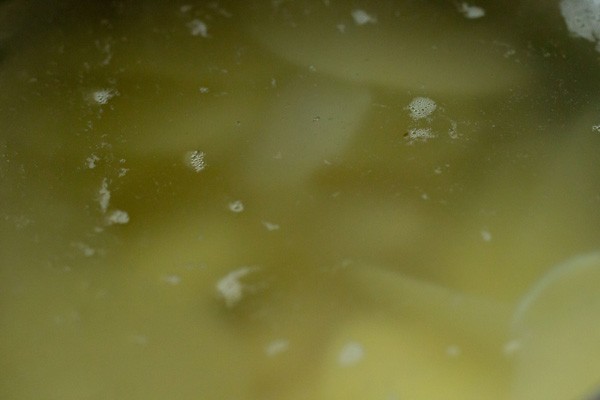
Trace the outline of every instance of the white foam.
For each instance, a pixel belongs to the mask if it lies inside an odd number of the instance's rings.
[[[219,294],[225,301],[226,307],[233,307],[242,299],[244,291],[244,285],[240,280],[256,269],[251,267],[243,267],[229,273],[217,282],[216,287]]]
[[[188,165],[196,172],[200,172],[206,168],[205,153],[197,150],[186,153],[185,160]]]
[[[289,341],[285,339],[278,339],[269,343],[265,348],[265,353],[269,356],[271,357],[287,351],[289,347]]]
[[[482,17],[485,16],[485,10],[482,8],[477,6],[471,5],[465,2],[464,2],[459,5],[459,10],[466,18],[471,19],[477,19]]]
[[[430,116],[437,108],[437,104],[432,99],[425,97],[415,97],[411,102],[406,108],[410,111],[410,116],[415,120],[423,119]]]
[[[204,38],[208,38],[209,37],[208,32],[208,28],[206,24],[202,21],[198,19],[194,19],[187,24],[188,29],[192,36],[200,36]]]
[[[485,229],[480,231],[481,238],[485,241],[488,242],[492,240],[492,235],[489,231]]]
[[[596,47],[600,52],[600,42],[597,41],[600,39],[600,0],[561,0],[560,5],[561,13],[569,30],[573,36],[586,39],[586,40],[597,43]]]
[[[269,231],[272,231],[279,230],[280,226],[277,224],[266,221],[262,221],[263,226]]]
[[[244,210],[244,206],[242,202],[243,201],[237,200],[229,203],[228,208],[229,206],[230,211],[237,213],[239,213],[243,211]]]
[[[363,359],[365,352],[363,347],[360,343],[352,341],[347,343],[342,349],[339,355],[338,361],[340,365],[346,367],[355,365]]]
[[[90,96],[93,102],[102,105],[104,105],[108,103],[110,99],[111,99],[117,94],[115,90],[113,89],[102,89],[92,92]]]
[[[351,12],[354,22],[358,25],[364,25],[370,23],[372,24],[377,22],[377,18],[371,15],[370,15],[365,11],[361,9],[356,9]]]
[[[108,188],[108,179],[104,178],[98,193],[98,200],[102,213],[106,213],[110,203],[111,193],[109,189]]]
[[[120,210],[112,210],[107,216],[107,222],[109,225],[118,224],[126,224],[128,223],[130,219],[128,213],[124,211]]]
[[[435,135],[430,128],[414,128],[409,130],[407,137],[409,139],[409,143],[414,143],[415,141],[419,141],[423,142],[435,137]]]
[[[87,158],[86,161],[87,166],[89,169],[93,169],[98,165],[96,164],[100,159],[97,155],[93,154]]]

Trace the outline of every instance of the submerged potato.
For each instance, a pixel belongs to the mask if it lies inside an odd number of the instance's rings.
[[[500,92],[524,84],[530,71],[506,55],[510,49],[510,35],[497,32],[463,16],[452,3],[436,6],[414,7],[408,2],[369,2],[360,7],[353,8],[346,4],[333,7],[329,3],[314,0],[289,3],[264,1],[250,3],[243,8],[250,15],[246,22],[247,30],[265,47],[293,64],[340,79],[408,90],[425,90],[432,93],[451,93],[455,95],[468,95]]]
[[[363,122],[364,117],[371,107],[371,96],[368,90],[312,77],[306,77],[289,82],[281,89],[263,115],[264,123],[260,133],[251,146],[252,153],[244,168],[244,184],[255,183],[262,189],[292,190],[301,190],[315,171],[328,164],[338,163],[342,154],[351,144]]]
[[[350,400],[373,399],[446,399],[450,400],[479,399],[502,399],[502,383],[506,375],[506,369],[500,364],[493,365],[482,363],[477,352],[466,343],[438,335],[439,331],[425,324],[401,322],[375,316],[365,316],[340,326],[336,336],[331,340],[329,349],[324,355],[322,364],[319,368],[320,378],[320,392],[316,399],[346,399]]]
[[[600,286],[600,253],[592,253],[577,256],[554,268],[534,284],[530,290],[523,298],[515,312],[513,319],[513,328],[518,346],[514,356],[516,360],[515,380],[513,386],[513,398],[517,400],[522,399],[541,399],[558,400],[567,398],[584,399],[596,389],[600,383],[596,361],[600,358],[600,323],[597,316],[600,312],[600,296],[598,290]]]
[[[412,278],[399,272],[384,268],[358,264],[349,266],[346,272],[356,292],[377,304],[377,308],[406,320],[416,320],[438,333],[440,338],[449,337],[459,338],[474,347],[494,353],[501,347],[508,335],[509,307],[505,304],[495,302],[489,299],[458,292],[433,283]]]
[[[498,298],[510,304],[548,260],[598,246],[599,119],[595,108],[575,131],[568,122],[579,118],[583,104],[597,104],[593,72],[598,54],[588,40],[569,38],[556,7],[551,11],[553,26],[541,27],[507,2],[328,0],[265,1],[191,0],[179,3],[148,1],[0,0],[0,189],[0,398],[10,399],[230,399],[245,400],[416,399],[507,399],[512,375],[515,398],[524,400],[564,384],[553,393],[592,393],[596,365],[580,356],[586,352],[597,359],[595,332],[596,294],[561,305],[571,291],[583,296],[596,278],[580,286],[575,278],[556,302],[545,297],[556,289],[552,279],[540,282],[550,292],[533,290],[513,342],[505,343],[511,312]],[[566,384],[559,379],[561,365],[568,367]]]

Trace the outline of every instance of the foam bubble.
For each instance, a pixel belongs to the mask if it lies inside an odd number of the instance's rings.
[[[415,97],[411,102],[406,108],[410,111],[410,114],[413,119],[417,120],[428,117],[437,109],[437,104],[432,99],[425,97]]]

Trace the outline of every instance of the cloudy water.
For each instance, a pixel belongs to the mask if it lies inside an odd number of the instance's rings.
[[[594,0],[452,1],[297,0],[146,2],[138,1],[0,1],[0,399],[237,399],[241,400],[298,399],[424,400],[441,399],[586,400],[600,388],[600,167],[600,8]]]

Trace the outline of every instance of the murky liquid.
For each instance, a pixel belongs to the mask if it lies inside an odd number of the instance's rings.
[[[539,278],[566,259],[598,249],[600,233],[600,81],[592,1],[538,2],[353,1],[301,1],[73,2],[0,2],[0,389],[1,399],[544,399],[585,396],[600,384],[599,342],[587,336],[585,349],[568,343],[573,332],[554,329],[551,317],[515,333],[510,318]],[[577,330],[600,335],[599,324],[584,316],[576,321]],[[580,305],[582,316],[590,315],[599,295],[587,295]],[[556,379],[555,369],[564,363],[573,374],[567,383]],[[547,325],[561,340],[535,341]],[[570,19],[575,12],[585,12],[576,27]],[[570,357],[574,351],[590,353],[585,359]],[[568,303],[575,290],[560,295]]]

